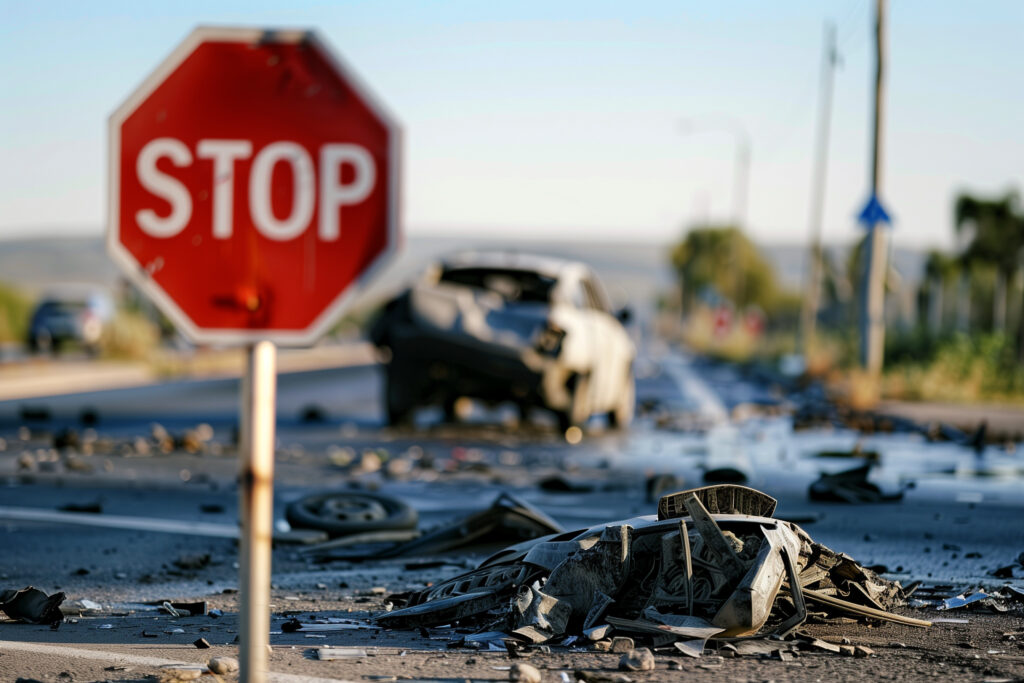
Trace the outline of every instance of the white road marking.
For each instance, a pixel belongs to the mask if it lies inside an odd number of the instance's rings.
[[[670,356],[661,360],[661,366],[676,383],[682,394],[694,402],[695,411],[703,416],[714,424],[728,423],[729,416],[724,404],[709,386],[692,371],[686,367],[690,363],[682,358]]]
[[[0,650],[10,650],[26,652],[35,654],[110,662],[115,664],[158,667],[180,665],[195,666],[197,662],[178,661],[145,656],[45,644],[0,640]],[[341,679],[332,679],[280,673],[268,672],[265,680],[275,683],[352,683]]]
[[[122,516],[117,515],[64,512],[51,510],[0,506],[0,519],[16,521],[47,522],[144,531],[171,533],[220,538],[238,538],[239,532],[237,524],[219,524],[215,523]]]

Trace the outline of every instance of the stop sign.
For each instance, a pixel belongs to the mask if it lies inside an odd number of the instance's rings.
[[[308,32],[199,27],[113,113],[109,122],[109,196],[108,251],[129,276],[192,340],[208,343],[246,343],[264,339],[286,345],[308,345],[326,330],[377,266],[397,249],[399,237],[398,194],[400,132],[380,104],[316,36]]]

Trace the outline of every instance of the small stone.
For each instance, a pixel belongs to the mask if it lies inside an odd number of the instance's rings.
[[[591,628],[584,630],[584,634],[590,641],[599,641],[605,639],[609,634],[611,629],[610,625],[605,624],[603,625],[595,626]]]
[[[681,662],[674,660],[670,660],[668,663],[668,669],[674,671],[679,671],[683,670],[683,666]]]
[[[204,638],[199,638],[192,643],[198,649],[209,649],[211,646],[209,642]]]
[[[207,666],[212,673],[222,675],[236,672],[240,669],[238,660],[232,657],[224,656],[218,656],[210,659]]]
[[[516,662],[510,667],[509,674],[509,680],[513,682],[530,683],[540,683],[541,679],[540,671],[536,668],[528,664]]]
[[[175,665],[162,668],[160,672],[159,682],[164,683],[180,683],[186,681],[191,681],[200,678],[204,671],[203,667],[197,666],[187,666]]]
[[[611,639],[610,651],[614,653],[627,653],[635,649],[635,645],[633,639],[628,637],[615,637]]]
[[[874,654],[874,652],[871,648],[861,645],[857,645],[854,649],[854,656],[858,658],[865,658],[870,656]]]
[[[592,649],[599,652],[607,652],[611,651],[612,644],[610,640],[605,639],[593,643]]]
[[[637,671],[649,671],[655,669],[655,660],[653,654],[649,648],[633,649],[623,655],[619,663],[620,670]]]
[[[847,637],[842,637],[840,641],[842,645],[852,645],[852,641]]]
[[[889,648],[901,649],[905,649],[908,647],[904,642],[894,641],[889,644]]]

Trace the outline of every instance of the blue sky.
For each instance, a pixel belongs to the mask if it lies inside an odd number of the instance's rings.
[[[858,234],[853,218],[867,196],[873,54],[869,0],[805,2],[349,2],[0,2],[0,209],[0,238],[49,231],[99,235],[105,222],[105,118],[195,25],[204,23],[315,28],[373,88],[400,120],[406,133],[405,223],[410,234],[466,233],[505,237],[668,241],[697,219],[728,220],[732,212],[735,136],[715,123],[731,118],[746,128],[753,146],[747,224],[757,240],[795,243],[806,238],[823,23],[836,22],[843,63],[837,75],[825,227],[825,240],[844,243]],[[889,89],[883,197],[896,218],[895,241],[915,246],[951,245],[951,203],[960,188],[989,194],[1024,185],[1024,45],[1024,3],[891,0]],[[683,120],[706,122],[687,134],[681,131]]]

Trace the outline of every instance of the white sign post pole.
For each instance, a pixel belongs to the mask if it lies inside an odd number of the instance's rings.
[[[272,342],[262,341],[246,347],[246,365],[242,380],[241,420],[239,466],[241,534],[240,541],[240,680],[244,683],[263,683],[267,672],[270,622],[269,607],[273,521],[273,483],[276,401],[276,347]]]

